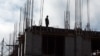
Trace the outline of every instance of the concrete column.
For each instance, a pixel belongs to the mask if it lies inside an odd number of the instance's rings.
[[[21,42],[21,56],[23,56],[23,44]]]
[[[79,36],[77,36],[76,39],[76,53],[77,51],[76,55],[79,56],[91,56],[91,39],[87,39],[89,38],[87,36],[85,40],[83,37]]]
[[[18,51],[18,56],[22,56],[22,44],[23,43],[19,42]]]
[[[25,41],[24,48],[25,46],[24,51],[24,56],[32,56],[32,33],[31,33],[27,31],[26,33],[25,31]]]
[[[42,53],[42,39],[41,35],[37,34],[33,34],[32,32],[27,31],[25,34],[25,43],[24,48],[25,46],[24,51],[25,56],[30,56],[37,55],[41,55]]]
[[[83,38],[80,36],[76,36],[76,56],[83,56]]]
[[[84,45],[83,51],[84,55],[82,56],[91,56],[91,39],[84,39],[83,47]]]
[[[82,36],[81,38],[81,36],[71,37],[66,36],[65,39],[65,56],[91,56],[91,39],[86,38],[85,40]]]
[[[21,56],[21,47],[19,43],[18,52],[18,56]]]
[[[33,36],[33,44],[32,42],[33,48],[33,54],[36,55],[42,55],[42,36],[36,34],[36,35]]]
[[[74,37],[65,37],[65,56],[74,56]]]

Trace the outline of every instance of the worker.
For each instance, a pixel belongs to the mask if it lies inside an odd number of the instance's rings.
[[[45,22],[47,28],[49,24],[48,14],[45,19]]]

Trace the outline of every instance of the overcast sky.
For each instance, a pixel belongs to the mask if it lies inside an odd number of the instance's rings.
[[[14,30],[14,24],[19,21],[20,15],[20,7],[24,7],[23,6],[25,2],[25,0],[0,0],[0,42],[4,36],[5,40],[8,40],[9,38],[9,34],[13,32]],[[55,27],[64,28],[64,12],[66,9],[66,5],[67,1],[66,3],[67,0],[44,0],[44,12],[43,16],[44,14],[43,18],[47,17],[45,16],[48,15],[49,15],[50,25],[50,26]],[[100,23],[99,25],[100,17],[100,0],[90,0],[90,5],[89,3],[90,8],[90,12],[91,28],[94,30],[98,30],[99,32],[100,28]],[[40,14],[39,15],[40,11],[40,2],[42,1],[38,0],[35,0],[34,11],[34,16],[35,24],[37,25],[39,24]],[[75,0],[70,0],[70,4],[71,18],[71,22],[70,24],[72,29],[73,29],[75,20],[75,15],[74,17],[75,13],[74,14],[75,10]],[[83,26],[84,28],[87,22],[86,9],[86,0],[84,0],[83,10],[82,23],[83,21]],[[44,19],[43,20],[43,26],[44,24]]]

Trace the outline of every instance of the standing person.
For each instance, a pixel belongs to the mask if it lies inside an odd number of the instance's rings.
[[[47,28],[49,24],[48,14],[45,19],[45,22]]]

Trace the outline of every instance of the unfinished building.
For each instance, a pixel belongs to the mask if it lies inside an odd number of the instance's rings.
[[[94,41],[91,42],[92,39],[96,39],[96,38],[100,37],[100,33],[98,32],[87,31],[77,30],[72,30],[62,29],[54,28],[48,27],[50,28],[35,26],[34,26],[31,28],[26,29],[25,34],[20,36],[19,38],[18,53],[17,52],[18,56],[91,56],[92,51],[95,50],[95,47],[91,47],[92,45],[90,44]]]
[[[96,43],[100,43],[99,36],[100,38],[100,32],[95,31],[91,31],[90,29],[90,25],[89,18],[88,16],[88,21],[86,30],[82,30],[82,26],[81,11],[81,0],[75,0],[75,29],[70,29],[70,14],[69,5],[67,6],[68,10],[66,12],[65,25],[65,29],[49,27],[44,27],[42,26],[43,12],[43,7],[42,5],[41,13],[40,26],[34,26],[32,25],[33,17],[33,13],[31,16],[31,14],[33,11],[33,0],[26,0],[28,1],[25,6],[24,13],[25,11],[24,16],[24,23],[23,23],[25,27],[24,30],[23,34],[20,34],[18,38],[18,43],[19,41],[18,45],[15,46],[14,49],[10,55],[11,56],[92,56],[92,53],[96,50],[100,50],[99,48],[100,46]],[[27,3],[30,2],[31,5],[29,5],[29,3]],[[89,14],[89,12],[86,13]],[[31,6],[32,6],[31,8],[30,6]]]

